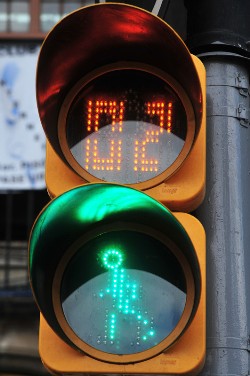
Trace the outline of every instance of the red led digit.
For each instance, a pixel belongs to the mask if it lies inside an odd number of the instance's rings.
[[[87,131],[89,132],[94,131],[99,131],[101,118],[106,119],[107,125],[110,120],[113,126],[118,122],[121,128],[122,124],[124,115],[124,102],[109,101],[101,99],[93,101],[89,100],[87,104]]]
[[[167,131],[170,133],[172,129],[172,102],[170,102],[168,103],[167,118]]]
[[[105,126],[111,124],[111,128],[112,132],[122,132],[123,128],[122,128],[124,117],[125,106],[123,101],[117,102],[114,100],[106,100],[101,98],[95,101],[89,100],[87,104],[87,132],[98,132],[98,131],[103,121]],[[118,140],[115,138],[110,140],[109,154],[108,157],[101,157],[99,152],[98,139],[88,139],[85,151],[85,169],[87,170],[91,169],[99,171],[112,171],[114,170],[121,171],[122,145],[122,140]]]
[[[172,102],[168,102],[167,105],[162,101],[156,101],[154,102],[147,102],[146,105],[146,113],[151,117],[149,118],[154,118],[157,116],[159,120],[158,119],[158,124],[161,128],[160,133],[162,133],[164,128],[170,133],[172,129]],[[167,112],[167,116],[166,118],[166,114]]]
[[[162,101],[157,101],[153,102],[147,102],[146,105],[146,112],[151,118],[155,118],[153,117],[157,116],[159,120],[158,124],[161,128],[162,129],[161,132],[162,133],[164,127],[165,115],[165,103]]]
[[[87,130],[90,131],[91,131],[92,119],[92,110],[93,112],[92,105],[92,101],[88,101],[87,112],[87,118],[88,116],[87,124]]]

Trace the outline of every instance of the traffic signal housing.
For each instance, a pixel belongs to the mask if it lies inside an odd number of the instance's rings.
[[[46,174],[47,187],[52,198],[80,184],[106,181],[125,184],[144,191],[165,204],[172,210],[191,211],[198,207],[204,197],[205,189],[205,70],[199,59],[191,55],[184,43],[171,27],[162,20],[148,12],[123,4],[114,4],[110,3],[85,7],[71,14],[56,25],[46,38],[40,53],[37,70],[37,102],[42,124],[48,140]]]
[[[105,3],[82,8],[65,17],[46,37],[40,53],[37,70],[37,100],[40,117],[47,138],[46,177],[47,188],[52,200],[37,218],[31,233],[29,249],[30,282],[41,314],[39,348],[42,360],[50,371],[57,374],[108,373],[135,374],[194,374],[199,372],[205,360],[205,234],[202,225],[188,213],[199,206],[205,194],[205,70],[199,59],[191,55],[184,43],[170,26],[152,14],[141,9],[123,4]],[[177,210],[185,213],[173,213],[169,210]]]
[[[82,185],[53,199],[39,216],[33,228],[30,244],[30,276],[34,294],[42,315],[40,337],[40,353],[46,367],[54,373],[178,373],[199,371],[203,364],[205,351],[205,235],[201,225],[194,217],[183,213],[173,214],[164,206],[144,193],[128,187],[105,183]],[[72,351],[67,344],[83,353]]]

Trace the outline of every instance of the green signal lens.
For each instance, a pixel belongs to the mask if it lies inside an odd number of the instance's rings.
[[[80,247],[68,264],[63,276],[61,287],[61,302],[64,314],[69,325],[77,336],[83,341],[92,347],[104,352],[123,355],[141,352],[157,345],[174,330],[181,318],[186,304],[186,284],[184,272],[179,261],[167,247],[159,241],[148,235],[140,232],[123,230],[104,233]]]
[[[190,324],[199,304],[201,283],[199,265],[194,247],[187,233],[180,223],[166,207],[145,194],[129,187],[105,183],[80,186],[65,193],[53,200],[42,212],[37,219],[32,230],[29,247],[29,266],[32,289],[41,312],[53,330],[65,341],[71,345],[100,360],[110,357],[110,362],[119,363],[128,363],[145,359],[163,351],[173,343]]]

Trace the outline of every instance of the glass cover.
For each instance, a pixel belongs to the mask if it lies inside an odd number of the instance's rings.
[[[67,143],[74,158],[82,168],[95,177],[105,181],[132,184],[143,182],[151,179],[159,175],[171,166],[179,156],[184,146],[187,134],[187,119],[184,107],[180,99],[169,84],[156,76],[144,71],[129,69],[110,72],[95,78],[84,87],[75,98],[70,108],[66,122]]]
[[[105,233],[88,242],[77,251],[67,266],[63,276],[61,287],[61,298],[62,308],[67,322],[74,332],[81,340],[94,348],[107,353],[116,354],[132,354],[144,351],[157,345],[167,337],[176,327],[184,311],[186,300],[186,281],[181,265],[171,251],[163,244],[151,236],[138,232],[125,230]]]

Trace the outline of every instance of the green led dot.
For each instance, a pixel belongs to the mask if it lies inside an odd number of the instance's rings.
[[[119,268],[123,262],[123,253],[119,250],[120,251],[112,249],[104,252],[101,257],[102,262],[105,267],[113,270],[114,268],[117,272],[117,268]]]
[[[139,320],[143,317],[140,315],[138,315],[137,318]]]
[[[145,342],[147,340],[147,336],[143,336],[142,338]]]
[[[155,333],[152,329],[149,333],[150,336],[153,336]]]

